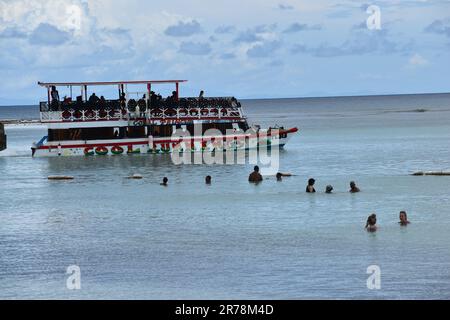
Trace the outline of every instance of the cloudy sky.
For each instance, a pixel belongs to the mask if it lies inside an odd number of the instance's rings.
[[[242,98],[323,96],[435,92],[450,92],[450,0],[384,0],[380,1],[324,0],[305,1],[301,0],[164,0],[0,0],[0,105],[21,103],[32,104],[46,96],[43,90],[36,86],[36,81],[75,81],[163,79],[188,79],[189,83],[183,87],[182,95],[196,95],[203,88],[209,96],[233,95]],[[366,21],[370,15],[366,11],[370,5],[377,5],[381,11],[381,29],[368,30]]]

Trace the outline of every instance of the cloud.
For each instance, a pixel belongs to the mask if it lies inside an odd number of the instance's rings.
[[[422,67],[428,65],[429,63],[430,62],[419,54],[415,53],[408,61],[408,66],[412,68]]]
[[[426,27],[424,31],[428,33],[432,33],[441,35],[445,35],[446,37],[450,37],[450,19],[445,19],[443,20],[436,20]]]
[[[259,25],[255,27],[246,30],[246,31],[242,32],[235,38],[233,42],[236,43],[252,43],[264,40],[264,36],[271,33],[277,28],[277,24],[272,24],[270,25]]]
[[[236,55],[233,53],[224,53],[220,55],[220,58],[224,60],[228,60],[236,58]]]
[[[278,6],[278,9],[283,10],[294,10],[294,7],[293,6],[288,4],[284,4],[280,3]]]
[[[31,44],[35,45],[52,46],[56,46],[61,45],[67,42],[70,38],[70,33],[60,30],[56,27],[52,25],[46,23],[42,23],[31,33],[29,40]]]
[[[293,47],[291,51],[294,53],[304,53],[319,57],[328,57],[345,56],[371,54],[372,53],[387,54],[400,53],[404,54],[411,51],[413,44],[410,40],[410,42],[393,41],[389,39],[388,34],[386,30],[376,31],[362,30],[352,33],[350,38],[339,45],[330,45],[326,43],[323,43],[315,47],[309,47],[303,44],[298,44]]]
[[[210,45],[208,44],[210,43],[194,42],[182,42],[180,46],[179,52],[182,53],[190,55],[205,55],[209,54],[212,50]]]
[[[236,28],[234,26],[228,25],[223,25],[225,26],[220,26],[215,29],[215,33],[218,34],[229,34],[234,32]]]
[[[301,31],[316,30],[320,30],[323,28],[319,25],[315,25],[311,26],[307,24],[293,23],[288,28],[283,31],[283,33],[296,33]]]
[[[247,56],[253,58],[263,58],[271,56],[274,52],[280,48],[281,43],[282,42],[274,40],[276,41],[263,42],[265,43],[258,44],[254,46],[247,51]]]
[[[1,32],[0,33],[0,38],[9,38],[22,39],[27,38],[27,34],[26,33],[21,31],[16,28],[12,27],[8,27]]]
[[[202,28],[199,22],[195,20],[193,20],[189,22],[181,22],[183,21],[178,22],[178,24],[170,26],[166,29],[164,33],[169,36],[178,37],[188,37],[202,32]]]

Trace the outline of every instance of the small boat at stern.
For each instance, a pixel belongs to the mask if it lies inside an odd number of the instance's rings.
[[[40,103],[40,122],[48,126],[48,133],[32,146],[33,157],[89,156],[111,156],[141,154],[161,154],[177,152],[203,152],[207,151],[248,149],[259,148],[261,144],[279,148],[284,147],[293,134],[298,132],[297,128],[276,127],[265,129],[249,125],[240,102],[235,97],[204,97],[202,92],[199,97],[179,97],[180,85],[187,80],[149,80],[143,81],[51,83],[37,83],[47,91],[47,100]],[[153,91],[155,85],[174,84],[175,89],[170,97],[164,98]],[[111,99],[94,93],[93,87],[100,87],[102,92],[116,95]],[[67,91],[67,95],[61,98],[58,89]],[[248,143],[257,136],[257,143]],[[80,94],[74,97],[74,89]],[[179,139],[186,134],[189,138]]]

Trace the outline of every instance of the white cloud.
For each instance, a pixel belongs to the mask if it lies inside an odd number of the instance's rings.
[[[423,57],[419,54],[415,53],[408,61],[408,67],[413,68],[421,67],[426,66],[429,64],[429,61]]]

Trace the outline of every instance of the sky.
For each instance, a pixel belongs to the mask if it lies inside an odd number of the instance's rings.
[[[0,0],[0,105],[21,104],[35,104],[46,97],[46,91],[37,86],[37,82],[185,79],[190,81],[181,88],[181,96],[195,96],[203,89],[208,96],[235,96],[239,98],[267,98],[450,92],[450,0],[392,0],[370,1],[340,0],[225,0],[203,1],[195,0]],[[379,9],[380,24],[375,24],[373,6]],[[174,88],[154,88],[166,94]]]

